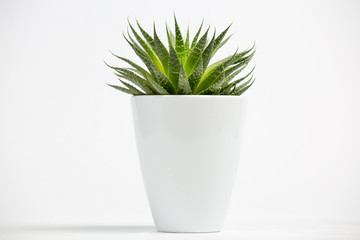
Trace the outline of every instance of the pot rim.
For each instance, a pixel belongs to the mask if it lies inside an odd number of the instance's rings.
[[[245,96],[239,95],[241,96],[233,95],[134,95],[130,97],[133,98],[246,98]]]

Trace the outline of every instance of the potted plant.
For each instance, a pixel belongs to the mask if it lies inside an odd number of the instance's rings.
[[[202,33],[203,22],[190,42],[188,27],[185,39],[182,35],[175,16],[175,35],[166,25],[167,47],[159,40],[154,23],[153,36],[151,36],[137,23],[138,30],[129,22],[129,32],[123,36],[146,67],[143,67],[126,58],[114,55],[129,65],[129,67],[115,67],[108,65],[119,79],[123,86],[108,84],[113,88],[132,95],[132,105],[137,146],[145,187],[154,221],[158,231],[169,232],[215,232],[220,231],[224,220],[237,170],[244,115],[245,99],[242,95],[254,82],[252,75],[254,68],[237,78],[249,64],[254,55],[255,50],[254,46],[247,50],[237,53],[211,64],[211,58],[230,39],[225,37],[230,26],[217,35],[215,31],[209,39],[209,28]]]

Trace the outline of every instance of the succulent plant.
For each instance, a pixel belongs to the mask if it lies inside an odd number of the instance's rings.
[[[148,34],[140,25],[137,20],[138,31],[129,22],[130,32],[123,36],[146,67],[146,69],[126,58],[112,54],[128,64],[131,67],[114,67],[107,64],[110,68],[114,70],[116,75],[123,86],[112,85],[108,85],[123,92],[134,95],[240,95],[246,91],[254,82],[253,74],[254,68],[246,74],[239,78],[235,78],[247,67],[255,52],[255,43],[250,49],[240,52],[236,51],[233,55],[216,62],[209,64],[211,59],[218,50],[228,41],[231,36],[225,38],[231,24],[216,37],[215,30],[210,40],[208,37],[210,27],[202,34],[203,23],[202,22],[196,34],[190,44],[189,31],[188,27],[185,39],[183,38],[175,16],[174,15],[175,27],[175,34],[173,34],[166,24],[166,29],[168,44],[168,48],[161,42],[156,32],[155,23],[153,30],[153,37]]]

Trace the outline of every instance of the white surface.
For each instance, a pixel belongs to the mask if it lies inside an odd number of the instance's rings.
[[[134,96],[132,100],[134,123],[140,162],[146,190],[155,224],[157,229],[164,232],[216,232],[222,229],[236,176],[240,153],[245,116],[246,98],[234,96]]]
[[[13,1],[0,1],[0,224],[43,225],[153,225],[141,178],[135,145],[130,107],[130,98],[106,86],[105,82],[116,83],[115,77],[103,63],[103,58],[112,64],[121,64],[107,52],[107,48],[123,56],[135,57],[121,35],[127,25],[126,19],[137,16],[146,29],[152,30],[152,23],[155,19],[162,39],[164,39],[164,18],[171,24],[174,9],[183,31],[189,22],[192,35],[204,16],[205,24],[216,26],[218,31],[233,21],[231,32],[235,33],[228,46],[218,53],[217,58],[230,54],[238,47],[244,49],[251,45],[253,40],[257,42],[256,65],[256,82],[248,92],[248,107],[243,149],[237,180],[225,226],[241,226],[241,222],[251,222],[255,228],[258,220],[267,219],[266,223],[303,219],[352,225],[359,231],[360,213],[360,124],[360,67],[360,18],[358,1],[201,1],[170,2],[165,0],[143,1]],[[331,232],[331,228],[325,228],[325,232]]]
[[[328,240],[356,240],[360,239],[360,235],[356,226],[348,225],[349,224],[310,222],[305,223],[297,222],[284,222],[280,225],[269,224],[261,225],[257,220],[256,225],[258,226],[254,229],[254,223],[250,224],[246,223],[241,223],[241,229],[234,229],[228,228],[219,233],[200,233],[196,234],[176,233],[161,233],[156,231],[154,227],[150,226],[84,226],[72,226],[68,225],[62,226],[24,227],[13,227],[3,228],[0,232],[0,239],[13,240],[33,240],[52,239],[56,240],[69,239],[80,240],[84,239],[89,240],[99,239],[103,240],[114,239],[133,239],[156,240],[169,239],[194,240],[192,239],[201,240],[201,239],[212,240],[301,240],[305,239],[310,240],[317,240],[321,239]]]

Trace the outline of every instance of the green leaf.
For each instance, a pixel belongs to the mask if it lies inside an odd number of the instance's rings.
[[[227,77],[228,76],[234,73],[234,72],[238,72],[240,69],[240,71],[244,69],[248,64],[249,63],[245,63],[245,64],[241,62],[237,64],[234,64],[225,69],[225,73]]]
[[[137,55],[142,61],[148,69],[152,78],[155,77],[155,73],[153,69],[153,63],[147,54],[133,41],[129,35],[129,37],[131,40],[132,41],[129,40],[124,36],[125,39],[132,48]]]
[[[187,58],[190,52],[189,41],[189,25],[187,28],[187,31],[185,43],[186,59]]]
[[[176,89],[174,85],[172,83],[169,78],[160,71],[158,69],[154,69],[155,75],[158,83],[171,94],[175,94],[176,93]]]
[[[116,68],[118,69],[115,69],[117,73],[114,74],[117,76],[123,78],[130,81],[142,89],[145,93],[150,95],[154,93],[153,88],[151,84],[146,80],[142,78],[135,73],[128,69],[120,68]],[[136,71],[135,69],[134,71]]]
[[[227,72],[228,70],[225,71],[226,76],[227,76],[224,82],[223,86],[229,82],[238,74],[247,66],[247,64],[238,70],[234,72],[230,75],[229,76]],[[253,72],[255,68],[255,65],[250,72],[246,75],[238,80],[235,81],[241,81],[249,77]],[[236,67],[239,65],[235,65]]]
[[[219,66],[230,59],[232,57],[227,57],[212,64],[206,68],[203,74],[202,79],[206,78],[210,74]]]
[[[184,70],[182,64],[181,66],[179,79],[178,90],[178,94],[191,94],[192,92],[189,82],[189,81]]]
[[[242,94],[249,88],[252,86],[255,80],[256,79],[250,79],[250,80],[241,85],[236,87],[233,92],[232,95],[238,95],[238,96]]]
[[[154,52],[149,46],[138,34],[129,22],[130,29],[131,29],[133,34],[141,46],[149,56],[154,64],[158,69],[164,73],[165,73],[165,71],[160,61],[157,56]]]
[[[221,32],[219,36],[215,39],[214,44],[214,49],[218,49],[218,48],[221,43],[221,42],[225,36],[227,32],[231,26],[233,24],[231,24],[222,32]]]
[[[179,60],[181,63],[184,61],[186,54],[185,46],[181,32],[176,19],[175,15],[174,14],[175,28],[175,41],[176,39],[175,45],[175,49],[178,56]]]
[[[232,83],[225,86],[221,88],[220,95],[229,95],[235,88],[236,87],[234,82],[232,82]]]
[[[176,90],[177,89],[179,79],[180,71],[180,67],[181,65],[177,54],[175,50],[172,46],[173,45],[169,44],[170,53],[169,62],[169,78]]]
[[[212,39],[202,54],[203,65],[203,69],[206,69],[209,63],[212,56],[213,48],[214,50],[215,36],[215,32]]]
[[[235,53],[231,58],[227,58],[223,59],[219,65],[213,69],[211,73],[204,77],[205,73],[199,82],[198,86],[195,91],[197,93],[201,92],[206,89],[210,87],[211,87],[212,84],[218,84],[220,74],[225,70],[228,65],[229,65],[236,59],[237,53]]]
[[[156,82],[150,79],[149,80],[149,81],[157,93],[161,95],[169,95],[169,92]]]
[[[134,95],[144,95],[144,93],[139,90],[135,87],[128,83],[119,79],[128,89],[134,93]]]
[[[174,87],[171,83],[167,76],[162,73],[154,64],[146,53],[142,51],[139,47],[132,43],[128,41],[128,42],[135,52],[137,54],[147,67],[154,78],[156,79],[157,83],[164,87],[165,90],[166,88],[166,91],[172,94],[176,92]],[[149,78],[148,80],[154,80]]]
[[[231,80],[235,78],[239,73],[243,71],[246,66],[242,66],[241,68],[235,71],[230,74],[228,71],[232,69],[229,69],[229,68],[224,71],[225,73],[225,77],[222,87],[223,87],[228,84]],[[237,66],[236,64],[235,66]]]
[[[156,32],[155,25],[154,23],[154,40],[156,51],[164,68],[166,74],[168,75],[169,55],[169,53],[168,51],[159,38]]]
[[[123,92],[128,94],[135,95],[135,93],[128,89],[123,87],[109,84],[107,84],[107,85],[116,89]]]
[[[176,44],[175,43],[175,39],[174,35],[171,31],[167,25],[166,23],[166,29],[168,41],[169,45],[170,43],[175,49]]]
[[[190,75],[196,66],[197,62],[202,58],[201,55],[204,48],[206,46],[207,36],[209,29],[210,28],[208,28],[204,35],[203,35],[199,41],[192,50],[192,51],[186,61],[185,66],[184,64],[184,69],[188,77]]]
[[[121,57],[117,55],[116,55],[110,51],[114,56],[126,62],[133,67],[138,70],[139,73],[145,78],[149,77],[152,78],[151,74],[144,69],[140,66],[130,60],[126,58]],[[105,63],[107,65],[111,68],[112,68],[112,67]]]
[[[202,76],[203,72],[203,61],[201,57],[200,60],[197,64],[196,68],[195,69],[190,75],[188,79],[192,90],[193,91],[195,90]]]
[[[239,79],[234,81],[227,84],[223,84],[221,92],[221,94],[230,94],[230,90],[237,86],[237,85],[245,80],[249,77],[252,72],[252,71],[250,72],[245,76]],[[252,78],[251,76],[250,81]]]
[[[213,82],[209,87],[204,90],[199,91],[199,94],[202,95],[210,95],[214,94],[218,95],[221,89],[222,82],[223,82],[225,78],[225,74],[226,73],[222,72],[220,74]]]
[[[203,19],[201,23],[201,24],[194,38],[193,39],[191,46],[191,49],[193,49],[197,42],[197,40],[201,32],[201,31],[203,24]]]
[[[251,48],[240,53],[239,53],[234,62],[234,64],[236,64],[242,62],[244,64],[250,61],[253,57],[255,53],[255,42],[254,44]]]
[[[231,35],[228,37],[223,41],[215,48],[214,49],[213,53],[212,54],[213,57],[217,51],[224,45],[225,45],[227,41],[231,38],[232,35]]]
[[[246,55],[254,48],[249,49],[251,50],[247,50],[241,53],[237,54],[236,55],[233,59],[233,60],[231,64],[234,64],[230,67],[228,67],[224,70],[225,74],[225,78],[222,84],[222,88],[239,73],[246,67],[253,56],[254,51],[253,53],[252,51],[250,55]],[[249,76],[253,71],[255,67],[242,79],[243,80]]]
[[[152,50],[156,51],[156,48],[154,40],[141,26],[139,23],[139,21],[137,21],[137,25],[141,32],[143,36],[152,49]]]

